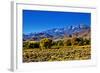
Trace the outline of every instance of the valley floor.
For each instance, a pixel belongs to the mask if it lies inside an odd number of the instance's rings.
[[[33,49],[23,49],[23,62],[27,62],[25,63],[32,62],[37,62],[52,61],[61,61],[76,60],[86,60],[91,59],[91,46],[89,45],[87,46],[69,46],[64,48],[56,49],[41,49],[37,48]]]

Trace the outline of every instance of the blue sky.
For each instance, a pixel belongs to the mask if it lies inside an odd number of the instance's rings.
[[[48,11],[43,11],[29,10],[23,10],[23,33],[26,34],[33,32],[34,33],[35,32],[39,32],[44,31],[49,29],[58,28],[66,27],[71,25],[84,24],[90,26],[91,22],[91,14],[89,13],[83,13],[69,12],[62,12]]]

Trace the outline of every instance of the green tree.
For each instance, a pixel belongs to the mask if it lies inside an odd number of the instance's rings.
[[[57,46],[63,46],[63,42],[64,41],[61,40],[57,41]]]
[[[31,43],[29,44],[29,48],[34,48],[33,44],[34,45],[35,44]]]
[[[84,45],[90,45],[91,41],[90,43],[90,39],[84,39]]]
[[[71,40],[72,39],[68,39],[66,42],[67,47],[68,46],[71,46],[72,45]]]
[[[46,49],[51,48],[52,42],[52,40],[48,38],[44,38],[40,40],[40,46],[42,49]]]
[[[39,48],[39,44],[40,46],[39,42],[33,42],[29,44],[29,48]]]
[[[78,37],[73,37],[72,40],[72,45],[76,45],[83,46],[84,45],[84,41],[82,37],[76,38]]]
[[[76,39],[78,39],[78,44],[79,46],[83,46],[84,44],[84,39],[81,37]]]
[[[23,47],[24,49],[28,49],[29,47],[29,42],[28,41],[24,41],[23,43]]]

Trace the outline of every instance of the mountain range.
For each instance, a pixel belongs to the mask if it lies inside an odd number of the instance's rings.
[[[71,25],[66,27],[60,28],[55,28],[43,31],[39,32],[35,32],[35,33],[32,32],[28,34],[23,34],[23,39],[24,41],[29,40],[39,41],[40,40],[43,38],[50,38],[54,40],[60,39],[64,37],[64,36],[71,37],[73,36],[82,37],[90,38],[90,26],[82,24],[78,24],[80,25]]]

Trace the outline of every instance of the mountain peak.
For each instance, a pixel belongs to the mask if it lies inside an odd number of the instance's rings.
[[[80,33],[86,30],[86,32],[88,28],[89,29],[91,28],[84,24],[80,24],[78,25],[72,25],[62,28],[55,28],[43,31],[34,33],[31,33],[27,35],[24,34],[23,37],[25,39],[29,39],[33,37],[33,38],[37,37],[35,38],[40,39],[41,37],[44,38],[42,37],[46,38],[44,37],[51,38],[56,38],[63,37],[65,34],[66,32],[66,35],[72,35],[76,33]]]

